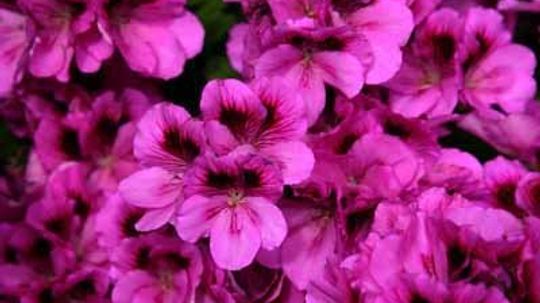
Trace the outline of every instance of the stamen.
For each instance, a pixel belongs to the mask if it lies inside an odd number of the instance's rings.
[[[244,199],[244,195],[243,191],[237,189],[233,189],[229,191],[229,197],[228,202],[227,200],[229,206],[233,207],[238,205],[238,204],[242,203]]]

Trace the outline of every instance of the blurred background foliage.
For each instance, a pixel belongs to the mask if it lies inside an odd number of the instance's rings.
[[[204,86],[209,80],[217,78],[238,77],[237,73],[229,66],[225,47],[228,37],[228,31],[235,24],[243,20],[241,9],[238,4],[225,3],[221,0],[188,0],[188,9],[195,13],[201,20],[205,28],[205,43],[202,53],[195,58],[187,62],[182,75],[169,81],[155,81],[165,98],[186,107],[193,114],[197,114],[200,95]],[[5,172],[6,168],[23,167],[31,142],[27,139],[19,139],[10,133],[4,121],[0,121],[0,173]],[[538,32],[540,24],[540,16],[536,14],[521,14],[516,25],[514,40],[533,49],[540,59],[540,33]],[[451,135],[441,140],[441,145],[457,147],[473,153],[481,160],[489,159],[497,152],[478,139],[456,128]],[[96,91],[102,88],[103,81],[110,70],[105,69],[96,74],[90,75],[75,74],[73,80],[90,90]],[[540,67],[537,67],[536,79],[540,81]],[[519,64],[519,58],[516,58],[516,64]]]

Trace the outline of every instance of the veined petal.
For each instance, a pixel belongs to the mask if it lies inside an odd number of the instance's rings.
[[[159,167],[153,167],[136,172],[121,182],[119,186],[119,191],[123,199],[127,202],[135,206],[154,209],[166,207],[176,202],[178,202],[182,195],[182,180],[173,174]]]
[[[213,259],[219,267],[229,270],[238,270],[251,264],[260,248],[261,244],[261,235],[254,221],[250,217],[244,208],[240,206],[235,208],[228,208],[223,210],[218,216],[212,226],[210,233],[210,249]]]
[[[149,231],[157,229],[168,223],[172,219],[173,215],[176,210],[176,205],[172,204],[163,208],[148,210],[144,216],[136,223],[135,228],[139,231]]]
[[[258,197],[249,197],[248,206],[257,216],[256,221],[261,234],[262,247],[268,250],[272,250],[281,245],[287,233],[287,225],[284,217],[280,209],[274,204],[266,199]]]
[[[297,139],[303,136],[307,129],[307,118],[304,101],[301,95],[291,86],[282,79],[277,77],[269,79],[267,78],[258,79],[252,84],[253,89],[259,97],[267,112],[265,119],[257,139],[257,146],[272,145],[281,141],[287,141]]]
[[[133,19],[129,22],[121,25],[113,31],[113,39],[130,68],[145,75],[152,76],[164,79],[170,79],[177,76],[182,73],[186,57],[186,52],[182,44],[175,38],[173,33],[164,25],[150,26],[142,20]]]
[[[226,205],[225,197],[209,199],[198,195],[196,195],[189,198],[182,204],[174,224],[178,234],[182,239],[188,242],[194,243],[200,238],[207,235],[211,228],[218,214],[220,214]]]
[[[283,175],[283,182],[286,184],[297,184],[303,181],[309,177],[313,169],[315,162],[313,151],[303,142],[299,141],[289,141],[287,142],[283,142],[266,147],[261,151],[266,155],[278,162],[281,167],[281,171]]]
[[[236,138],[240,141],[248,142],[254,139],[265,118],[266,110],[257,96],[246,84],[234,79],[228,79],[226,80],[213,80],[206,85],[202,94],[200,107],[205,120],[216,120],[227,127]]]
[[[256,78],[274,76],[284,76],[296,65],[301,64],[303,57],[301,51],[290,45],[280,45],[266,52],[259,58],[255,64],[255,74]]]
[[[344,52],[327,51],[314,54],[313,63],[315,65],[323,80],[341,91],[345,95],[350,98],[351,98],[358,94],[363,86],[364,80],[364,69],[362,63],[354,56]]]
[[[141,162],[143,166],[159,166],[174,172],[181,172],[185,170],[186,166],[202,153],[204,147],[205,137],[202,123],[195,120],[191,120],[190,115],[181,107],[171,104],[161,103],[156,105],[147,112],[140,121],[138,125],[138,130],[134,140],[134,154]]]

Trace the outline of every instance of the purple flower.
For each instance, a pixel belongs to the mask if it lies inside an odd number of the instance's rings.
[[[194,292],[199,283],[202,270],[201,257],[198,249],[194,246],[184,243],[179,240],[157,235],[151,235],[136,239],[131,239],[124,242],[116,250],[111,259],[114,267],[122,273],[112,292],[112,302],[119,303],[135,302],[139,301],[146,302],[183,302],[193,298]]]
[[[282,81],[275,78],[271,80],[263,79],[255,81],[251,88],[236,80],[218,80],[208,83],[203,92],[201,103],[201,109],[206,125],[206,131],[210,145],[217,154],[224,154],[239,148],[255,149],[260,155],[276,162],[281,170],[285,184],[296,184],[309,177],[314,161],[312,152],[306,144],[301,141],[306,132],[307,124],[303,102],[300,96]]]
[[[22,14],[2,8],[1,7],[0,12],[0,65],[3,69],[0,75],[0,96],[3,96],[10,92],[13,86],[18,80],[20,77],[21,67],[24,54],[29,44],[26,31],[26,18]]]
[[[177,216],[175,226],[180,237],[189,242],[195,242],[202,237],[210,237],[210,249],[213,259],[219,267],[231,270],[238,270],[250,264],[261,247],[268,250],[274,249],[282,243],[287,231],[287,226],[282,213],[274,203],[281,193],[283,181],[279,172],[272,163],[254,155],[232,155],[219,158],[208,156],[200,159],[196,165],[185,177],[186,183],[185,191],[186,199],[182,205]]]
[[[126,1],[103,0],[103,5],[100,9],[98,22],[106,30],[110,40],[117,47],[131,69],[147,76],[169,79],[181,75],[186,60],[193,57],[201,51],[204,35],[204,31],[198,18],[184,8],[186,1],[182,0]]]
[[[146,213],[137,224],[137,229],[145,231],[156,229],[164,225],[172,218],[183,198],[182,190],[184,173],[198,156],[204,153],[206,141],[201,122],[191,119],[188,113],[182,108],[171,104],[161,103],[156,105],[146,113],[139,123],[137,133],[134,140],[134,156],[139,159],[145,168],[136,172],[123,180],[119,187],[119,192],[125,201],[135,206],[147,209]]]

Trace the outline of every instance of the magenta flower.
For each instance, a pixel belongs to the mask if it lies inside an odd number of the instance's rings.
[[[195,166],[186,176],[185,194],[187,198],[182,205],[177,216],[175,226],[180,237],[189,242],[194,242],[203,237],[210,237],[210,249],[213,259],[219,267],[231,270],[238,270],[250,264],[261,247],[268,250],[272,250],[278,247],[284,240],[287,230],[287,226],[282,213],[274,203],[281,193],[282,185],[282,178],[275,166],[271,163],[255,155],[231,155],[225,157],[217,158],[209,156],[200,159]]]
[[[165,103],[161,103],[156,105],[146,113],[137,126],[138,130],[134,140],[134,152],[135,156],[141,163],[143,167],[151,167],[158,166],[174,173],[183,173],[188,167],[199,155],[203,154],[206,147],[206,139],[203,129],[202,123],[190,117],[189,113],[181,107]]]
[[[417,185],[420,178],[424,173],[423,163],[412,150],[399,140],[394,137],[382,134],[369,134],[364,136],[352,147],[351,154],[351,160],[347,162],[346,166],[344,170],[352,184],[357,184],[365,198],[378,198],[382,197],[389,198],[395,197],[404,191],[414,189]]]
[[[57,118],[46,118],[41,121],[34,135],[35,145],[36,151],[43,166],[49,171],[55,168],[65,161],[77,161],[82,160],[84,156],[81,146],[81,139],[80,134],[82,125],[80,117],[75,118],[71,117],[67,117],[63,119]]]
[[[517,161],[511,161],[499,156],[495,159],[484,164],[484,174],[486,185],[491,195],[491,200],[493,205],[511,212],[518,215],[522,213],[522,208],[521,210],[517,203],[516,192],[519,183],[526,173],[526,169]]]
[[[143,216],[145,212],[144,209],[135,207],[123,201],[119,193],[111,195],[105,202],[105,205],[102,207],[96,218],[96,232],[98,235],[100,245],[101,245],[107,249],[111,249],[117,246],[121,241],[125,239],[138,237],[141,233],[135,229],[135,225]]]
[[[81,131],[80,139],[81,149],[85,151],[90,161],[96,166],[90,177],[92,182],[98,187],[106,191],[115,191],[119,182],[137,169],[137,164],[133,156],[133,139],[135,135],[137,122],[150,106],[153,100],[141,91],[130,89],[126,89],[119,93],[107,92],[97,97],[93,102],[91,111],[85,113],[85,123]]]
[[[309,123],[314,123],[324,107],[325,101],[325,84],[331,85],[350,98],[359,93],[363,85],[365,69],[362,62],[364,55],[359,47],[363,42],[361,37],[357,37],[351,28],[330,28],[325,30],[309,29],[299,29],[291,28],[284,43],[264,53],[258,60],[255,66],[255,77],[274,76],[283,76],[297,89],[301,92],[305,99]]]
[[[53,241],[60,243],[69,243],[76,237],[78,230],[82,224],[80,218],[74,217],[74,209],[68,207],[67,200],[60,200],[44,199],[44,200],[34,204],[29,207],[26,220],[30,225],[40,231],[44,236]]]
[[[97,197],[98,188],[89,188],[86,183],[90,173],[90,168],[83,164],[72,162],[62,165],[51,173],[47,182],[46,192],[46,196],[53,201],[62,201],[66,209],[71,209],[74,215],[83,220],[85,220],[100,207]]]
[[[540,302],[540,110],[536,89],[536,14],[539,0],[193,0],[4,0],[0,6],[0,225],[0,303],[62,303],[236,303],[499,303]]]
[[[214,151],[220,154],[228,153],[239,147],[254,149],[263,156],[277,163],[281,170],[285,184],[296,184],[309,177],[314,161],[312,152],[306,144],[301,141],[306,132],[307,124],[304,107],[301,97],[282,81],[275,78],[271,80],[263,79],[255,81],[251,88],[235,80],[219,80],[209,83],[203,92],[201,107],[203,118],[207,121],[206,128],[209,142]]]
[[[500,2],[499,0],[498,8],[502,10],[515,11],[535,12],[536,13],[540,12],[540,2],[536,0],[529,1],[515,0],[501,0]]]
[[[287,281],[284,277],[283,272],[279,269],[274,269],[263,266],[257,262],[253,262],[251,265],[243,269],[232,273],[232,279],[234,282],[234,292],[235,297],[239,298],[238,301],[246,302],[253,301],[267,301],[278,300],[287,296]]]
[[[533,165],[538,165],[540,162],[540,147],[539,143],[540,133],[540,128],[537,123],[539,115],[532,113],[517,113],[506,115],[489,112],[491,113],[473,114],[469,115],[461,121],[459,125],[487,142],[503,154],[521,159],[524,162]]]
[[[460,74],[457,65],[457,59],[462,23],[457,12],[449,9],[441,9],[430,15],[418,31],[411,49],[405,53],[402,67],[393,79],[387,85],[393,93],[390,100],[392,110],[408,117],[417,117],[424,114],[430,117],[443,115],[451,113],[457,104],[457,97]]]
[[[474,156],[456,149],[441,149],[431,165],[426,171],[426,175],[422,181],[426,182],[431,186],[443,187],[451,192],[458,193],[471,198],[484,197],[484,178],[482,165]]]
[[[533,77],[536,61],[533,53],[525,47],[510,42],[510,34],[503,24],[503,17],[497,12],[493,10],[470,9],[467,14],[464,29],[464,53],[462,61],[464,72],[464,88],[462,94],[465,102],[476,108],[484,108],[494,105],[499,105],[506,113],[523,112],[528,101],[533,98],[536,88],[536,84]],[[517,65],[512,64],[511,58],[521,57],[521,64]]]
[[[106,302],[106,298],[109,285],[109,279],[105,271],[97,269],[82,269],[71,274],[61,283],[57,283],[52,291],[53,300],[58,300],[59,302],[68,301],[75,301],[80,300],[80,301],[96,303]]]
[[[32,49],[28,63],[28,68],[31,74],[38,77],[54,77],[60,81],[67,82],[69,78],[69,70],[73,56],[77,56],[77,62],[82,71],[95,72],[99,66],[94,61],[99,61],[108,58],[112,53],[112,47],[106,43],[95,22],[95,14],[97,1],[71,2],[55,0],[50,1],[38,0],[22,0],[17,3],[28,16],[33,31],[36,36],[32,42]]]
[[[326,188],[323,184],[313,183],[309,184],[298,194],[280,203],[289,227],[289,232],[280,250],[280,259],[283,270],[296,287],[302,290],[306,289],[311,281],[322,280],[328,261],[334,256],[339,234],[338,229],[336,194],[332,188]]]
[[[385,82],[394,76],[399,69],[402,61],[401,49],[407,42],[414,26],[411,11],[404,2],[397,2],[390,0],[369,2],[363,6],[361,2],[355,5],[355,1],[347,1],[333,0],[334,6],[340,10],[340,3],[344,4],[342,16],[345,22],[351,25],[353,29],[361,34],[367,41],[369,45],[369,52],[373,58],[366,75],[366,84],[380,84]]]
[[[138,302],[185,302],[193,298],[195,290],[199,284],[202,271],[201,257],[197,247],[182,242],[177,239],[173,239],[157,235],[150,235],[139,239],[128,240],[118,247],[111,259],[115,268],[122,273],[112,292],[112,302],[119,303]]]
[[[2,71],[0,74],[0,96],[3,96],[10,92],[13,86],[19,79],[21,75],[23,62],[22,62],[26,49],[29,44],[27,34],[26,18],[22,14],[2,8],[0,8],[0,64]]]
[[[123,199],[134,206],[147,209],[146,213],[137,224],[137,229],[143,231],[156,229],[166,224],[172,218],[183,198],[183,175],[190,165],[204,150],[206,141],[201,122],[191,119],[188,113],[182,108],[171,104],[159,103],[148,111],[138,124],[138,130],[134,140],[134,153],[145,168],[132,174],[119,185],[119,191]]]
[[[169,79],[181,75],[186,60],[193,57],[201,51],[204,35],[204,31],[198,18],[184,8],[186,1],[182,0],[166,0],[144,1],[140,2],[103,0],[103,5],[99,13],[99,23],[107,32],[112,42],[117,47],[131,69],[147,76]]]
[[[524,209],[529,213],[537,216],[540,211],[540,174],[532,172],[525,175],[522,180],[518,183],[516,193],[516,202],[520,207]]]

